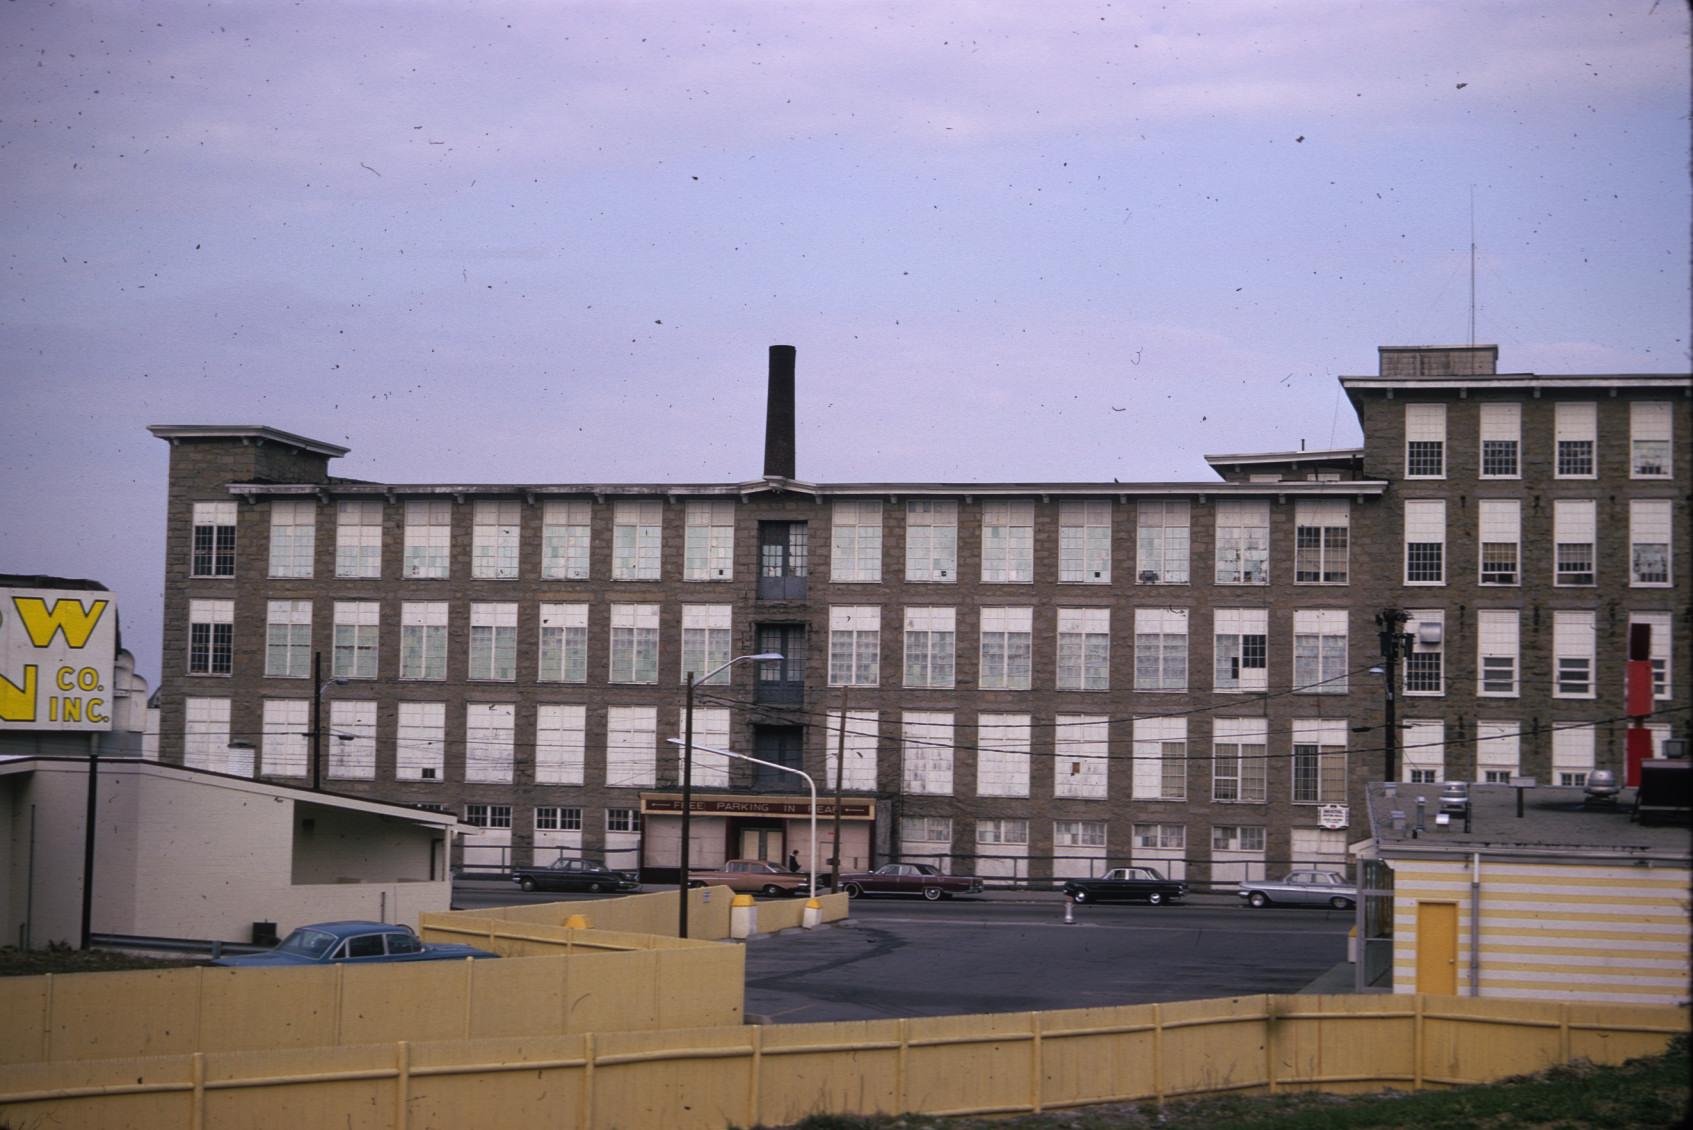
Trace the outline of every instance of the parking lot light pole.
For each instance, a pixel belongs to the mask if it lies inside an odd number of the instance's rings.
[[[322,725],[322,701],[324,693],[332,686],[345,685],[348,680],[344,677],[334,677],[324,681],[321,672],[321,652],[313,651],[312,679],[316,688],[312,706],[311,755],[311,788],[313,792],[321,790],[321,770],[324,729]]]
[[[682,777],[681,816],[678,885],[678,939],[688,938],[689,878],[690,869],[693,731],[695,689],[698,684],[707,682],[718,674],[743,661],[781,661],[784,657],[781,653],[767,652],[735,657],[698,679],[691,670],[687,674],[685,697]]]

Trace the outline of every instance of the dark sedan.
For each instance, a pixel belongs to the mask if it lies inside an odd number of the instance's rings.
[[[295,929],[277,946],[265,952],[219,958],[213,965],[247,967],[274,967],[338,963],[363,964],[499,957],[496,953],[457,943],[424,943],[407,926],[364,921],[343,921],[316,924]]]
[[[1186,896],[1188,890],[1186,881],[1167,879],[1156,869],[1148,867],[1124,867],[1110,870],[1103,877],[1065,881],[1063,892],[1077,903],[1119,901],[1142,901],[1155,905],[1177,902]]]
[[[639,890],[640,882],[631,875],[613,870],[601,864],[581,859],[561,858],[543,867],[519,869],[513,873],[513,880],[523,891],[583,891],[594,893]]]
[[[982,879],[976,877],[948,875],[929,863],[887,863],[873,871],[848,873],[840,876],[840,886],[851,899],[874,894],[897,894],[920,895],[927,900],[934,901],[960,894],[980,893],[983,889]]]

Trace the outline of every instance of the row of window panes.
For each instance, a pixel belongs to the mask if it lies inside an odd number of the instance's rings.
[[[1215,584],[1267,584],[1269,577],[1269,500],[1222,500],[1215,503]],[[1348,582],[1349,508],[1343,498],[1296,501],[1294,579],[1299,584],[1344,584]],[[1137,582],[1149,584],[1189,584],[1190,502],[1144,500],[1137,505]],[[1058,582],[1108,585],[1112,579],[1112,502],[1078,501],[1060,503]],[[1034,501],[1011,500],[982,503],[982,583],[1034,583]],[[957,581],[957,502],[920,500],[907,503],[906,581],[942,583]],[[882,580],[882,502],[840,501],[832,506],[832,582],[877,583]],[[734,503],[688,502],[683,561],[684,581],[733,580]],[[614,502],[613,580],[660,581],[663,502]],[[405,502],[403,577],[442,580],[450,575],[452,502],[430,500]],[[589,578],[589,504],[585,502],[543,503],[541,578],[574,581]],[[480,579],[516,579],[519,575],[519,506],[517,502],[478,501],[474,511],[471,576]],[[335,576],[367,580],[381,577],[382,502],[338,502]],[[271,501],[270,576],[296,578],[313,577],[317,503],[310,501]],[[195,503],[191,576],[233,576],[235,565],[235,503]]]
[[[1554,405],[1554,448],[1551,461],[1554,478],[1590,479],[1597,478],[1597,402],[1561,401]],[[1672,477],[1672,405],[1668,402],[1634,402],[1630,404],[1630,477],[1636,479],[1666,479]],[[1479,405],[1480,431],[1479,477],[1486,479],[1522,479],[1521,403],[1485,402]],[[1413,402],[1405,405],[1405,476],[1409,478],[1444,478],[1446,474],[1446,404]]]
[[[512,825],[512,806],[505,804],[472,803],[464,805],[463,822],[472,826],[491,829],[510,829]],[[582,831],[582,809],[578,807],[542,806],[534,809],[535,827],[536,831]],[[612,833],[640,832],[641,828],[641,815],[639,809],[625,808],[605,809],[605,831]]]
[[[1593,500],[1560,499],[1553,502],[1553,584],[1559,587],[1593,587],[1597,578],[1597,503]],[[1635,499],[1629,503],[1628,553],[1629,583],[1635,587],[1667,587],[1671,584],[1672,502],[1666,499]],[[1522,579],[1521,503],[1516,500],[1482,499],[1477,501],[1478,579],[1482,585],[1516,586]],[[1438,585],[1447,583],[1446,500],[1410,499],[1405,502],[1405,583],[1412,585]]]

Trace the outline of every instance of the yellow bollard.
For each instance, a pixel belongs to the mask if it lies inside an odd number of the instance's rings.
[[[755,900],[750,894],[735,894],[731,904],[731,937],[738,940],[745,940],[757,931],[757,912]]]
[[[570,929],[589,929],[589,920],[583,915],[578,913],[569,915],[564,924],[565,928]]]
[[[810,898],[807,903],[802,916],[802,926],[807,929],[816,928],[821,922],[821,903],[815,898]]]
[[[1067,893],[1064,897],[1065,912],[1064,921],[1065,924],[1075,924],[1073,909],[1074,905],[1074,899]]]

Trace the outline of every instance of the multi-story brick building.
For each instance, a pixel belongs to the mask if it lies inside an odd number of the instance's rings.
[[[1341,378],[1364,427],[1361,449],[1206,457],[1221,481],[1176,483],[809,483],[794,477],[792,350],[775,346],[764,477],[725,484],[407,484],[352,481],[329,474],[344,448],[261,427],[153,426],[171,444],[161,751],[166,760],[455,811],[484,830],[468,842],[466,862],[504,863],[580,853],[661,872],[679,859],[679,753],[686,678],[755,652],[781,653],[782,661],[740,662],[697,690],[694,741],[809,772],[824,793],[820,859],[830,855],[831,794],[840,788],[845,867],[906,856],[1000,877],[1066,876],[1134,859],[1204,883],[1276,870],[1291,860],[1342,863],[1364,784],[1389,771],[1414,780],[1498,780],[1521,774],[1560,784],[1621,763],[1624,658],[1630,624],[1649,623],[1660,677],[1657,731],[1685,733],[1688,627],[1689,379],[1684,375],[1543,376],[1495,373],[1495,346],[1382,348],[1378,376]],[[696,752],[692,860],[807,853],[807,793],[779,770]],[[1381,626],[1407,635],[1390,734]]]

